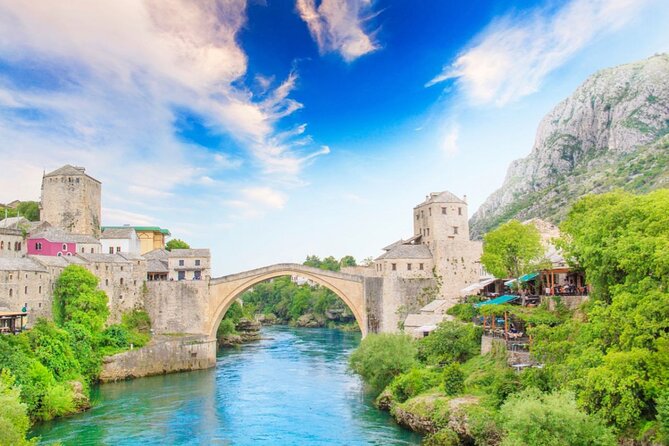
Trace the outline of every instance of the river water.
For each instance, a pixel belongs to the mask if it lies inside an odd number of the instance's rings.
[[[220,350],[216,369],[153,377],[102,385],[93,391],[94,407],[85,413],[36,426],[32,433],[41,437],[43,445],[59,441],[64,445],[358,445],[418,445],[420,437],[397,426],[387,414],[374,407],[359,378],[347,370],[347,356],[359,344],[360,334],[327,329],[299,329],[284,327],[268,327],[263,329],[263,340],[240,348]]]

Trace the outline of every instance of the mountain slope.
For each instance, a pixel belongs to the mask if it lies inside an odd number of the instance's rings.
[[[571,203],[587,193],[600,193],[616,188],[644,191],[667,186],[669,177],[669,55],[663,54],[645,60],[600,71],[589,78],[568,98],[556,106],[540,123],[530,156],[515,161],[510,165],[503,185],[488,198],[472,217],[470,227],[473,236],[478,237],[510,218],[526,219],[537,217],[556,223],[564,217]]]

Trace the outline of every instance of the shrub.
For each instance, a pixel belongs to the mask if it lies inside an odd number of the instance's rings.
[[[461,393],[464,388],[464,383],[465,375],[458,363],[453,363],[445,366],[442,372],[441,379],[443,390],[448,395],[455,395]]]
[[[128,330],[143,333],[149,333],[151,328],[151,321],[149,316],[147,312],[143,310],[138,310],[136,309],[131,311],[123,313],[122,316],[122,324],[127,327]]]
[[[71,346],[71,338],[68,332],[55,326],[54,324],[41,318],[27,334],[32,349],[37,360],[38,360],[51,371],[57,380],[64,380],[76,377],[80,374],[80,364],[75,356]]]
[[[609,446],[615,444],[615,438],[610,429],[598,418],[586,414],[578,409],[574,396],[568,392],[558,392],[551,394],[544,394],[536,389],[528,389],[510,397],[502,407],[500,413],[502,426],[507,433],[502,446],[560,446],[564,445],[579,446]]]
[[[469,303],[460,303],[455,305],[447,310],[447,314],[451,315],[455,317],[460,321],[465,322],[472,322],[473,318],[477,315],[477,311],[473,304]]]
[[[76,412],[76,406],[74,399],[73,392],[69,384],[65,383],[59,383],[48,388],[43,397],[41,406],[37,414],[40,419],[45,420],[50,420],[58,416],[62,416]]]
[[[422,339],[418,343],[418,358],[422,361],[429,364],[442,364],[454,362],[463,362],[478,354],[480,350],[480,341],[482,333],[481,328],[473,325],[455,321],[448,321],[440,323],[437,329],[430,333],[430,335]]]
[[[351,369],[360,375],[370,385],[374,392],[379,393],[389,384],[394,377],[408,370],[416,365],[416,350],[415,343],[409,336],[401,334],[371,334],[361,341],[360,345],[351,355],[349,359]]]
[[[27,405],[20,401],[20,391],[15,385],[15,378],[4,368],[0,374],[0,445],[14,445],[18,446],[36,444],[36,440],[27,441],[25,437],[30,426],[30,421],[27,412]]]
[[[223,319],[220,324],[217,330],[217,338],[224,336],[232,335],[237,333],[233,320],[229,319]]]
[[[424,439],[422,444],[425,446],[457,446],[461,444],[458,435],[452,430],[448,428],[444,428],[433,434],[429,435]]]
[[[439,385],[440,379],[439,373],[433,370],[425,368],[413,368],[407,372],[402,374],[394,378],[388,388],[399,402],[403,402],[423,392]]]
[[[128,329],[124,325],[118,324],[114,324],[106,328],[102,333],[102,340],[101,344],[105,347],[118,348],[125,348],[129,343],[129,337],[130,335]]]

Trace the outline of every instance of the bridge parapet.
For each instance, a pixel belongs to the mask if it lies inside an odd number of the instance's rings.
[[[232,274],[211,279],[210,284],[215,285],[224,282],[233,281],[250,277],[254,277],[272,273],[278,271],[288,271],[297,275],[302,272],[308,275],[316,275],[362,283],[364,279],[362,276],[316,268],[300,264],[292,263],[281,263]]]

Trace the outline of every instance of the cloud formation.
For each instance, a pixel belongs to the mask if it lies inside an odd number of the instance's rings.
[[[296,7],[300,16],[307,24],[311,34],[317,43],[321,53],[337,51],[348,63],[379,48],[378,44],[374,40],[364,29],[364,24],[374,16],[371,10],[373,0],[323,0],[316,7],[316,0],[296,0]]]
[[[641,10],[655,0],[572,0],[557,10],[543,9],[523,15],[506,16],[495,21],[476,38],[467,49],[460,53],[452,64],[444,67],[441,73],[429,82],[427,86],[454,79],[459,87],[473,103],[502,106],[537,91],[548,74],[562,65],[580,50],[603,34],[616,31],[634,19]]]
[[[184,0],[123,0],[102,4],[83,0],[75,0],[55,6],[46,3],[10,0],[0,3],[0,59],[15,70],[0,74],[0,152],[6,160],[35,172],[74,162],[85,165],[113,190],[150,198],[167,197],[180,185],[218,186],[221,173],[242,167],[253,169],[252,176],[270,175],[291,182],[321,149],[311,150],[287,137],[277,141],[279,121],[303,107],[290,97],[298,79],[297,72],[290,73],[284,81],[272,87],[273,77],[265,78],[262,91],[255,94],[241,82],[247,71],[247,56],[236,39],[246,20],[246,0],[213,0],[193,2]],[[206,126],[229,137],[247,151],[248,160],[185,142],[174,133],[175,107],[186,108],[202,118]],[[39,185],[27,184],[17,171],[9,180],[23,189],[34,191]],[[29,74],[29,79],[21,79],[21,70]],[[124,169],[110,168],[121,163]]]

